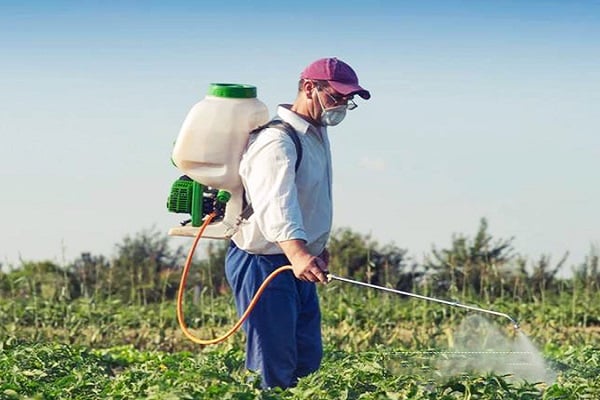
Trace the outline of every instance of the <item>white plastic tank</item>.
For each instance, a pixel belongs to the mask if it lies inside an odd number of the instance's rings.
[[[207,238],[228,238],[234,233],[232,229],[242,211],[242,203],[243,190],[239,173],[239,165],[241,157],[249,138],[249,132],[269,121],[268,107],[257,98],[257,90],[255,86],[229,83],[214,83],[209,86],[208,93],[205,98],[193,106],[183,123],[173,149],[172,160],[177,167],[190,178],[203,185],[230,192],[231,198],[227,205],[223,220],[208,226],[203,234]],[[183,227],[170,229],[170,235],[194,236],[198,228]]]
[[[257,99],[257,91],[255,86],[223,83],[215,83],[210,85],[207,96],[190,110],[182,126],[173,149],[172,158],[176,166],[192,179],[204,185],[224,190],[231,191],[240,186],[241,182],[238,172],[240,159],[248,140],[249,132],[268,121],[269,115],[266,105]]]

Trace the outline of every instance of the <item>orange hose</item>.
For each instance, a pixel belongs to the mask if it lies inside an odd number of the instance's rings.
[[[179,324],[185,336],[196,344],[207,345],[216,344],[222,342],[228,338],[240,328],[243,323],[248,317],[258,301],[260,297],[268,285],[276,276],[285,271],[293,269],[290,265],[280,267],[271,273],[265,280],[258,289],[247,308],[236,324],[224,334],[219,337],[211,339],[202,339],[195,336],[188,328],[184,320],[183,307],[183,297],[187,279],[193,256],[198,243],[204,231],[216,215],[214,212],[209,214],[203,224],[200,228],[189,251],[183,270],[177,297],[177,316]]]

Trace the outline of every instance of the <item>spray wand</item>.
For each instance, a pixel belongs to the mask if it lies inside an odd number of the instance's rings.
[[[426,296],[389,288],[346,278],[340,277],[330,273],[327,276],[329,282],[335,280],[352,284],[384,291],[388,292],[435,302],[466,309],[504,317],[510,320],[515,329],[519,329],[519,324],[515,319],[504,313],[463,304],[454,301],[450,301]]]

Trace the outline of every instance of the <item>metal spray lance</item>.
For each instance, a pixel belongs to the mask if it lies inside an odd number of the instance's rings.
[[[495,311],[468,305],[465,305],[454,301],[450,301],[426,296],[399,290],[384,287],[337,276],[333,274],[329,273],[327,277],[329,281],[335,280],[361,286],[401,295],[408,296],[424,300],[431,301],[451,306],[494,315],[503,317],[509,319],[515,329],[519,329],[519,323],[513,318],[507,314]]]

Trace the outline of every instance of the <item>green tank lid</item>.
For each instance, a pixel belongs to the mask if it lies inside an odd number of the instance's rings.
[[[210,83],[208,94],[214,96],[218,97],[235,98],[257,98],[257,90],[255,86],[249,85],[240,84],[224,83]]]

